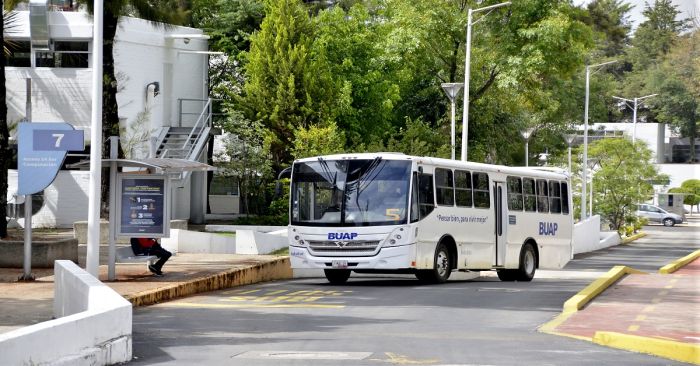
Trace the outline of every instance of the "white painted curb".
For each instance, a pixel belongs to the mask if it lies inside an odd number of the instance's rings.
[[[54,264],[54,315],[56,319],[0,334],[0,353],[3,365],[108,365],[130,361],[132,356],[132,305],[117,293],[83,270],[71,261],[59,260]]]

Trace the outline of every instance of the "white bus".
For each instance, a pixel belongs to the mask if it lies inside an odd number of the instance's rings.
[[[294,162],[291,173],[289,248],[292,268],[323,269],[329,282],[339,284],[346,282],[352,271],[359,273],[414,273],[419,280],[434,283],[445,282],[453,270],[468,271],[496,270],[501,281],[531,281],[537,268],[561,268],[571,259],[573,220],[569,178],[564,170],[511,167],[390,153],[366,153],[333,155],[301,159]]]

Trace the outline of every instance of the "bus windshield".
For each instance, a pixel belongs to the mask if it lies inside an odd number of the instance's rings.
[[[405,224],[407,220],[408,194],[411,166],[411,161],[384,160],[378,157],[372,160],[325,160],[321,158],[313,162],[294,163],[291,187],[291,224],[306,226],[368,226]]]

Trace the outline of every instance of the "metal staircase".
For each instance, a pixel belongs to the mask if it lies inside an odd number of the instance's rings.
[[[179,121],[182,126],[183,115],[192,114],[198,115],[197,119],[192,127],[167,127],[162,130],[156,144],[155,157],[160,158],[173,158],[194,161],[199,161],[202,154],[205,150],[212,131],[212,99],[197,100],[204,103],[204,107],[198,114],[194,113],[185,113],[180,107],[180,116]],[[180,178],[181,182],[185,182],[189,176],[190,172],[183,172]],[[181,106],[183,101],[194,101],[192,100],[180,100]]]

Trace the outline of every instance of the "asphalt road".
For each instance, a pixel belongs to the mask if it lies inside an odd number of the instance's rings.
[[[135,309],[133,321],[133,365],[160,364],[185,365],[518,365],[674,365],[679,363],[650,356],[602,347],[584,341],[539,333],[535,329],[560,313],[563,302],[615,264],[623,264],[646,270],[655,270],[666,263],[700,247],[699,227],[683,226],[672,228],[649,226],[644,229],[651,234],[629,246],[621,246],[577,257],[563,271],[540,271],[531,283],[501,283],[493,273],[484,272],[482,277],[472,278],[467,274],[453,273],[453,279],[442,285],[421,285],[411,276],[353,276],[345,286],[330,286],[324,279],[318,278],[274,282],[209,293],[149,307]]]

